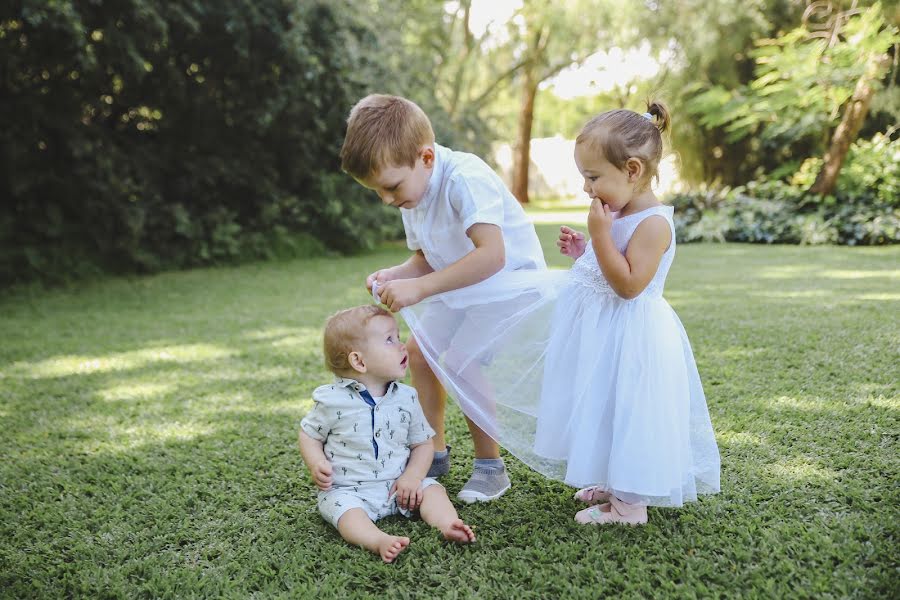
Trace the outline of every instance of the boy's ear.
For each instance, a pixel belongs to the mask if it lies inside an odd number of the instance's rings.
[[[364,373],[368,370],[364,362],[363,358],[359,352],[353,351],[348,356],[348,361],[351,367],[355,370],[360,373]]]
[[[429,146],[424,146],[420,151],[420,156],[422,159],[425,167],[430,168],[433,166],[435,158],[435,152],[433,147]]]

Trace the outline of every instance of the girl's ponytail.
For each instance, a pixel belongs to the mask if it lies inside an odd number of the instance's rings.
[[[671,119],[669,111],[665,104],[659,101],[653,101],[647,100],[647,110],[646,112],[655,117],[655,125],[661,134],[671,128]]]

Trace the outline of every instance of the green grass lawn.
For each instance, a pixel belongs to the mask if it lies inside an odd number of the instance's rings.
[[[4,597],[361,597],[597,598],[602,596],[897,597],[900,513],[898,472],[900,248],[769,247],[742,245],[693,245],[680,247],[666,295],[681,317],[693,343],[722,456],[722,493],[679,510],[651,509],[647,527],[600,529],[575,525],[573,491],[509,459],[514,485],[506,497],[492,504],[460,507],[462,517],[475,525],[480,540],[470,548],[446,545],[422,521],[384,520],[384,529],[413,538],[411,546],[393,566],[346,544],[317,514],[313,489],[295,445],[299,421],[310,406],[310,390],[328,379],[320,358],[320,325],[332,310],[369,301],[362,284],[366,273],[406,257],[401,245],[387,245],[367,256],[200,270],[129,279],[111,279],[62,290],[20,290],[0,300],[0,453],[0,594]],[[454,495],[468,475],[471,447],[458,409],[448,416],[455,463],[445,484]],[[556,225],[547,222],[538,228],[553,265],[564,266],[554,247]]]

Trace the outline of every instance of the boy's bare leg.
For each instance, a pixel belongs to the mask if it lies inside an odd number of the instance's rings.
[[[407,547],[410,541],[408,537],[392,536],[380,530],[360,507],[349,510],[342,515],[338,522],[338,529],[342,537],[352,544],[360,546],[380,555],[384,562],[390,563]]]
[[[499,446],[496,441],[492,438],[467,417],[466,418],[467,424],[474,443],[474,451],[476,459],[500,459]]]
[[[476,537],[470,526],[463,522],[459,517],[444,489],[439,485],[431,485],[424,490],[423,500],[419,508],[420,515],[425,522],[441,531],[446,540],[460,543],[470,543],[475,541]]]
[[[435,436],[432,440],[436,452],[440,452],[446,449],[445,429],[444,425],[446,402],[446,394],[439,380],[433,372],[422,354],[414,337],[410,336],[406,346],[408,352],[412,386],[416,389],[423,412],[430,426],[435,432]]]

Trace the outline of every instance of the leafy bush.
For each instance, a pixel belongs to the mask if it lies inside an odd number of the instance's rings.
[[[706,188],[691,192],[674,195],[671,200],[675,207],[676,232],[679,241],[733,241],[763,243],[878,245],[900,243],[900,142],[879,134],[871,140],[857,142],[852,148],[838,181],[837,193],[833,196],[822,197],[806,193],[821,165],[821,159],[808,159],[789,182],[775,181],[752,182],[743,187],[714,189]]]
[[[323,251],[325,247],[348,251],[370,246],[379,238],[400,232],[399,214],[386,212],[374,196],[360,187],[328,182],[339,169],[338,153],[349,107],[366,93],[373,73],[379,73],[378,57],[367,49],[375,34],[351,8],[322,0],[225,0],[209,3],[181,0],[123,0],[115,3],[25,0],[14,14],[0,17],[0,50],[4,57],[4,75],[0,80],[0,198],[0,285],[36,277],[78,276],[99,270],[142,271]]]

